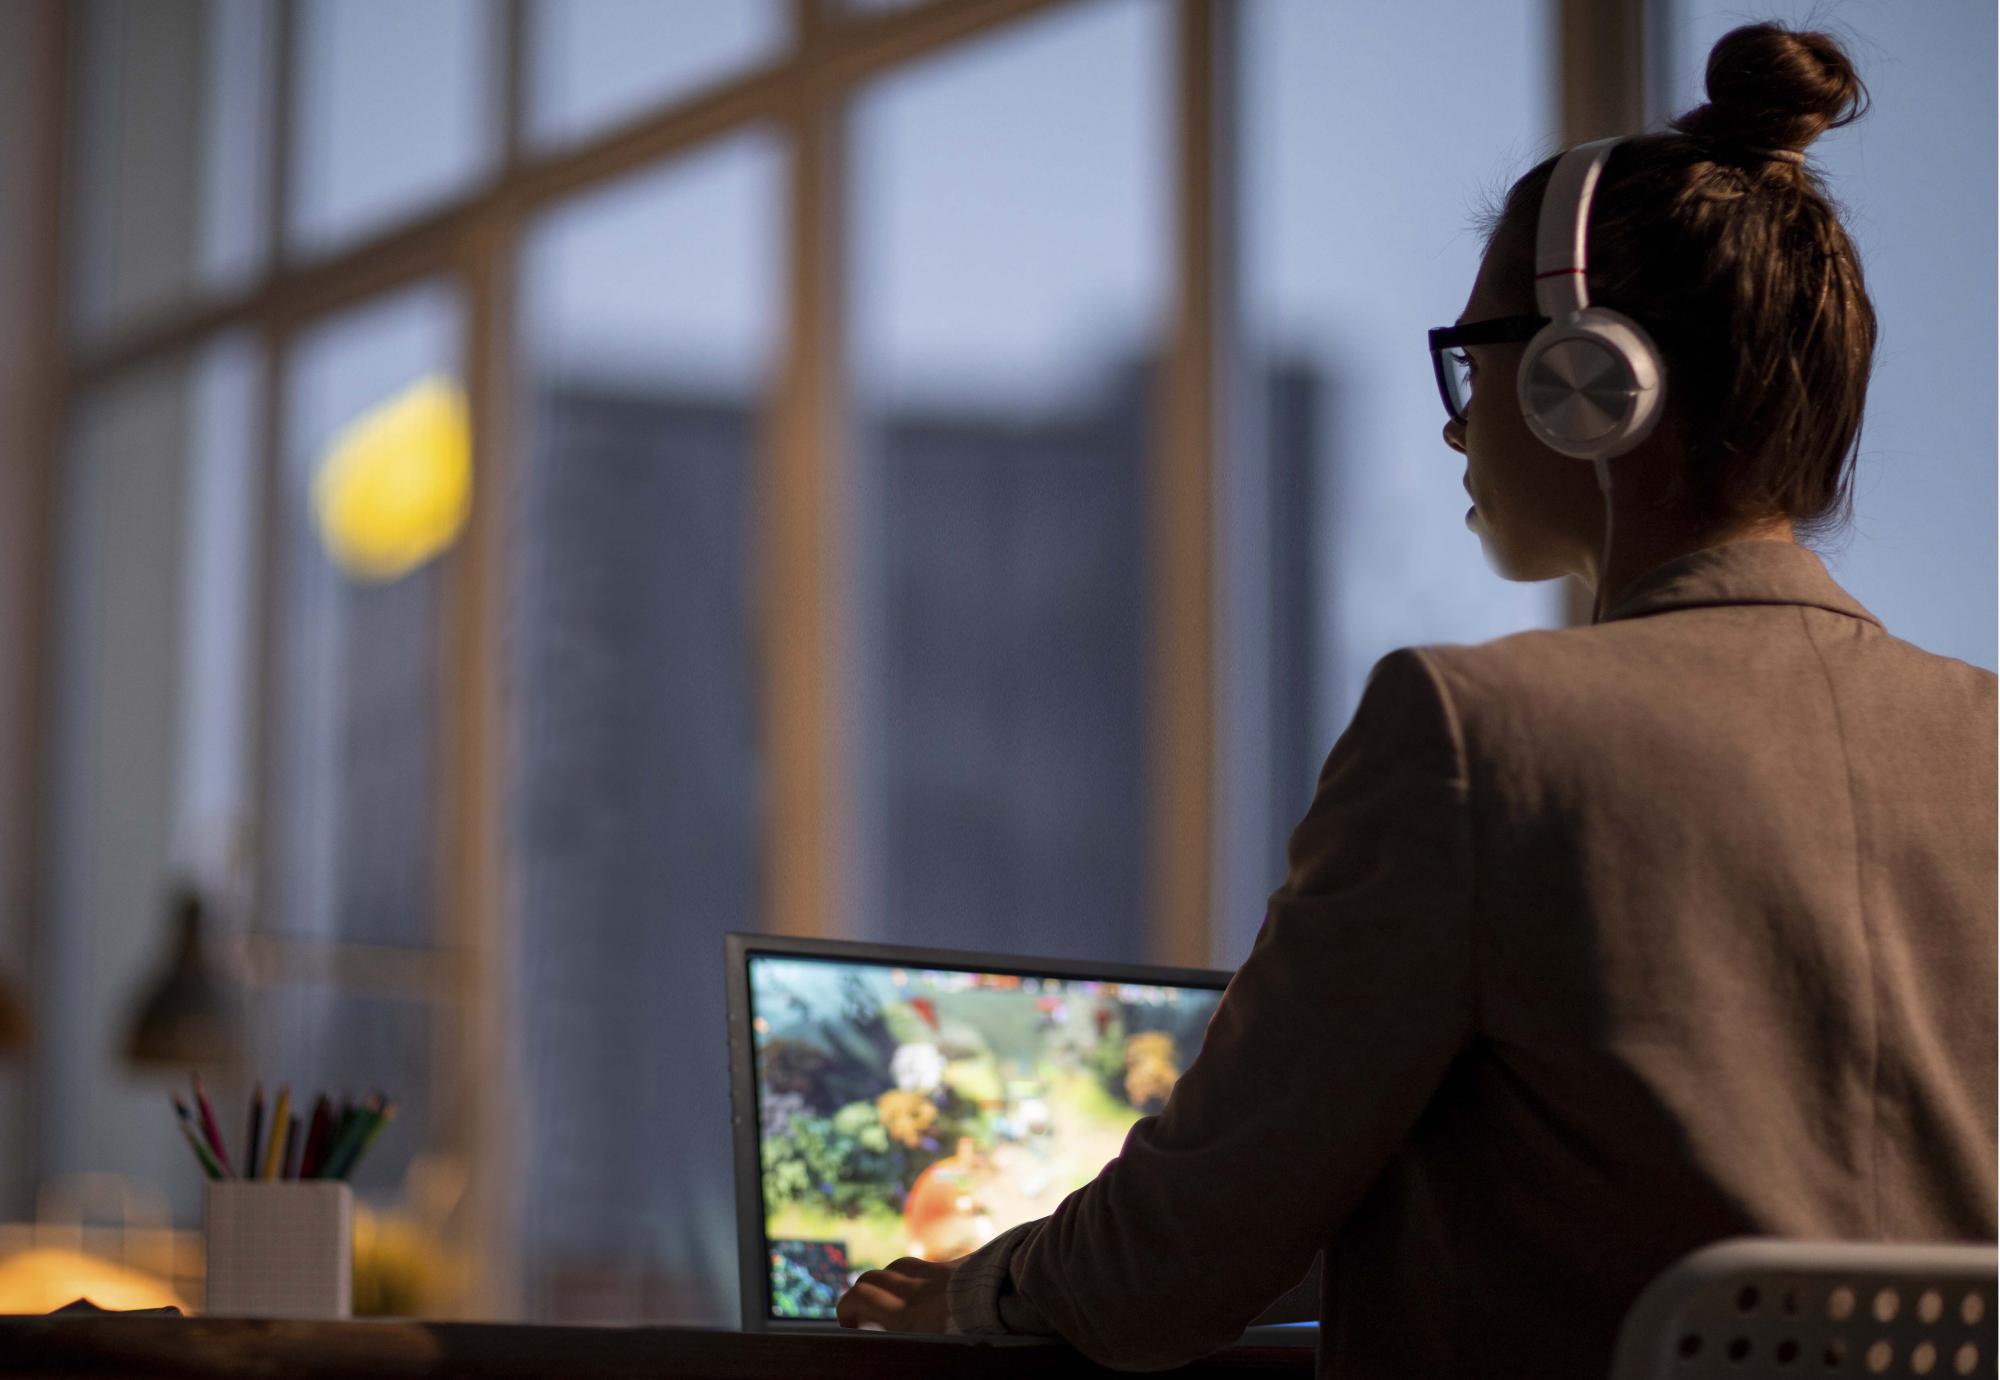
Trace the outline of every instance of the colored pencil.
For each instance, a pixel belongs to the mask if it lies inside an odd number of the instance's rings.
[[[298,1177],[303,1179],[315,1177],[324,1157],[331,1128],[331,1104],[323,1091],[315,1100],[298,1168]]]
[[[335,1147],[340,1144],[353,1125],[357,1114],[357,1108],[350,1091],[344,1091],[339,1101],[331,1110],[327,1139],[323,1147],[318,1173],[324,1178],[327,1163]]]
[[[279,1089],[271,1120],[271,1132],[261,1174],[257,1174],[252,1167],[246,1165],[246,1173],[268,1180],[278,1179],[283,1159],[283,1129],[288,1124],[289,1106],[289,1085],[283,1085]]]
[[[213,1180],[219,1180],[225,1177],[222,1166],[196,1129],[191,1113],[177,1093],[172,1095],[180,1130],[194,1152],[207,1177]]]
[[[199,1073],[191,1074],[191,1081],[200,1118],[200,1128],[226,1175],[234,1177],[235,1172],[229,1158],[210,1103],[202,1086]],[[246,1164],[246,1174],[254,1173],[254,1166]]]
[[[261,1081],[254,1086],[249,1111],[248,1133],[243,1158],[246,1166],[252,1166],[259,1162],[264,1108],[264,1100]]]
[[[344,1179],[350,1175],[382,1129],[394,1115],[395,1107],[394,1102],[385,1102],[378,1108],[363,1114],[366,1118],[365,1124],[342,1160],[329,1167],[333,1177]]]
[[[302,1148],[301,1126],[299,1116],[294,1114],[288,1117],[286,1129],[283,1163],[280,1173],[282,1178],[292,1180],[299,1178],[298,1170]]]
[[[341,1177],[373,1118],[369,1112],[356,1110],[345,1122],[321,1166],[317,1177],[328,1179]]]
[[[374,1121],[366,1131],[361,1142],[343,1170],[343,1178],[351,1175],[354,1170],[395,1114],[396,1106],[393,1100],[384,1099],[378,1109]]]

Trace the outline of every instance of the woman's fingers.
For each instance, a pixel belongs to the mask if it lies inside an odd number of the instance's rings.
[[[887,1326],[901,1310],[904,1298],[870,1277],[880,1272],[870,1272],[860,1277],[839,1300],[836,1307],[836,1317],[841,1326],[852,1328],[868,1321]]]
[[[836,1304],[836,1318],[842,1326],[852,1328],[871,1323],[895,1331],[941,1331],[945,1324],[944,1290],[953,1265],[905,1257],[881,1268],[864,1272]]]
[[[868,1271],[857,1278],[857,1286],[866,1283],[899,1299],[908,1299],[922,1286],[923,1280],[915,1274],[892,1265],[881,1269]]]

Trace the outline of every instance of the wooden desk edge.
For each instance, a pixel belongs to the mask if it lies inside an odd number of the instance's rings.
[[[98,1316],[0,1316],[0,1377],[146,1377],[150,1380],[431,1380],[528,1380],[529,1376],[584,1380],[659,1380],[667,1376],[706,1380],[846,1380],[1033,1375],[1039,1380],[1116,1376],[1067,1347],[988,1346],[882,1336],[768,1336],[676,1327],[591,1327],[386,1320],[349,1322]],[[1311,1348],[1257,1347],[1228,1350],[1172,1373],[1210,1380],[1257,1380],[1312,1374]]]

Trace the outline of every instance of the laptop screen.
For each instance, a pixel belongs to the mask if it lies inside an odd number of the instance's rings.
[[[1158,1109],[1199,1046],[1227,974],[1085,966],[876,947],[731,937],[732,1044],[736,1057],[738,1168],[742,1227],[745,1322],[753,1326],[833,1320],[835,1302],[857,1274],[906,1255],[943,1260],[965,1254],[1015,1224],[1045,1215],[1116,1156],[1132,1123]]]

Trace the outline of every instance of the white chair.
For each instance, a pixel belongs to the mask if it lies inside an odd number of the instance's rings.
[[[1619,1332],[1611,1380],[1699,1380],[1704,1376],[1735,1380],[1803,1380],[1807,1377],[1995,1377],[1995,1284],[2000,1255],[1993,1246],[1846,1243],[1743,1238],[1711,1245],[1677,1262],[1649,1285],[1627,1313]]]

